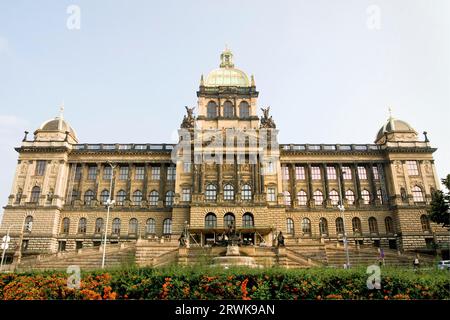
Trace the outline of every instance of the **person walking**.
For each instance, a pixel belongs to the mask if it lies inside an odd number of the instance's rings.
[[[417,254],[416,256],[413,263],[414,269],[415,270],[417,270],[418,269],[420,264],[419,257]]]

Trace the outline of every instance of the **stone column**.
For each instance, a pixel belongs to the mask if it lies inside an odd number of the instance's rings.
[[[308,203],[309,203],[313,202],[313,192],[312,179],[311,168],[311,164],[309,163],[307,163],[306,168],[306,178],[308,186]]]
[[[357,167],[357,164],[353,163],[355,164],[350,165],[350,170],[352,171],[352,175],[353,181],[355,188],[355,194],[357,199],[356,203],[360,204],[362,203],[360,179],[359,178]]]
[[[148,189],[149,171],[149,167],[150,169],[149,163],[145,163],[144,166],[144,176],[142,192],[143,192],[143,201],[147,201],[148,199]]]
[[[128,163],[128,174],[126,188],[127,200],[130,200],[130,202],[132,198],[131,195],[131,191],[132,193],[131,187],[132,173],[133,165],[132,163]]]
[[[289,164],[289,174],[290,184],[291,202],[291,206],[293,207],[297,206],[297,199],[296,194],[297,196],[296,184],[295,165],[296,164]]]
[[[94,188],[94,199],[98,201],[99,201],[99,197],[100,189],[99,191],[100,183],[100,179],[102,175],[102,167],[103,167],[101,163],[97,163],[97,171],[95,183]]]
[[[337,176],[340,180],[341,184],[341,193],[344,200],[345,198],[345,182],[343,174],[342,166],[343,165],[339,163],[336,169],[337,171]],[[338,191],[339,193],[339,190]],[[344,202],[345,204],[345,201]]]
[[[160,177],[159,196],[159,201],[162,201],[164,204],[165,196],[165,190],[167,175],[166,165],[165,163],[161,163],[160,168]]]
[[[329,200],[329,192],[330,194],[329,186],[329,182],[327,174],[327,164],[325,163],[322,164],[323,172],[323,177],[322,181],[324,193],[324,200],[327,205],[331,204]]]
[[[372,204],[377,204],[376,198],[377,200],[378,198],[377,190],[376,186],[373,171],[373,163],[370,163],[365,165],[366,170],[367,174],[367,179],[368,177],[371,189],[372,199]]]

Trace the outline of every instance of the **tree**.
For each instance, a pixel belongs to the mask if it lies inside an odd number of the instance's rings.
[[[442,182],[446,188],[448,192],[444,192],[440,190],[434,191],[432,195],[431,208],[428,212],[428,215],[431,221],[440,224],[445,228],[450,228],[450,213],[449,209],[450,197],[450,174],[448,174],[446,178],[442,179]]]

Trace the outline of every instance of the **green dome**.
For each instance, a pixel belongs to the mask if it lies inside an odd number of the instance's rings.
[[[248,77],[245,72],[234,67],[233,60],[232,62],[233,55],[231,51],[227,49],[221,54],[221,61],[220,68],[214,70],[209,73],[206,78],[204,82],[204,86],[208,87],[229,86],[246,87],[250,87],[251,83]]]

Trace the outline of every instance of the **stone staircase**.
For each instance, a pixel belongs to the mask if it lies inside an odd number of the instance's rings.
[[[286,252],[288,260],[288,268],[304,267],[323,266],[328,264],[328,259],[325,247],[325,245],[318,240],[310,239],[301,239],[296,241],[292,240],[286,243]]]
[[[165,241],[164,243],[142,239],[138,239],[136,243],[135,260],[136,264],[141,267],[159,267],[169,265],[178,262],[178,250],[179,248],[178,241]]]
[[[375,264],[379,265],[379,258],[380,254],[377,247],[361,247],[349,246],[349,257],[350,265],[355,266],[367,266]],[[388,249],[384,249],[384,266],[403,267],[412,267],[415,256],[414,252],[408,252],[400,254],[396,250]],[[346,262],[346,253],[343,246],[337,247],[331,244],[325,246],[328,260],[328,265],[330,266],[342,268]],[[435,257],[421,254],[419,258],[422,266],[428,266],[433,265]]]
[[[18,271],[40,270],[66,270],[68,266],[74,265],[79,266],[81,270],[93,270],[101,268],[103,252],[103,247],[94,247],[92,248],[85,248],[78,250],[75,252],[66,252],[49,255],[42,255],[26,258],[23,259],[18,267]],[[106,247],[105,266],[108,268],[121,267],[134,265],[136,248],[135,243],[124,243],[120,244],[111,244]]]

